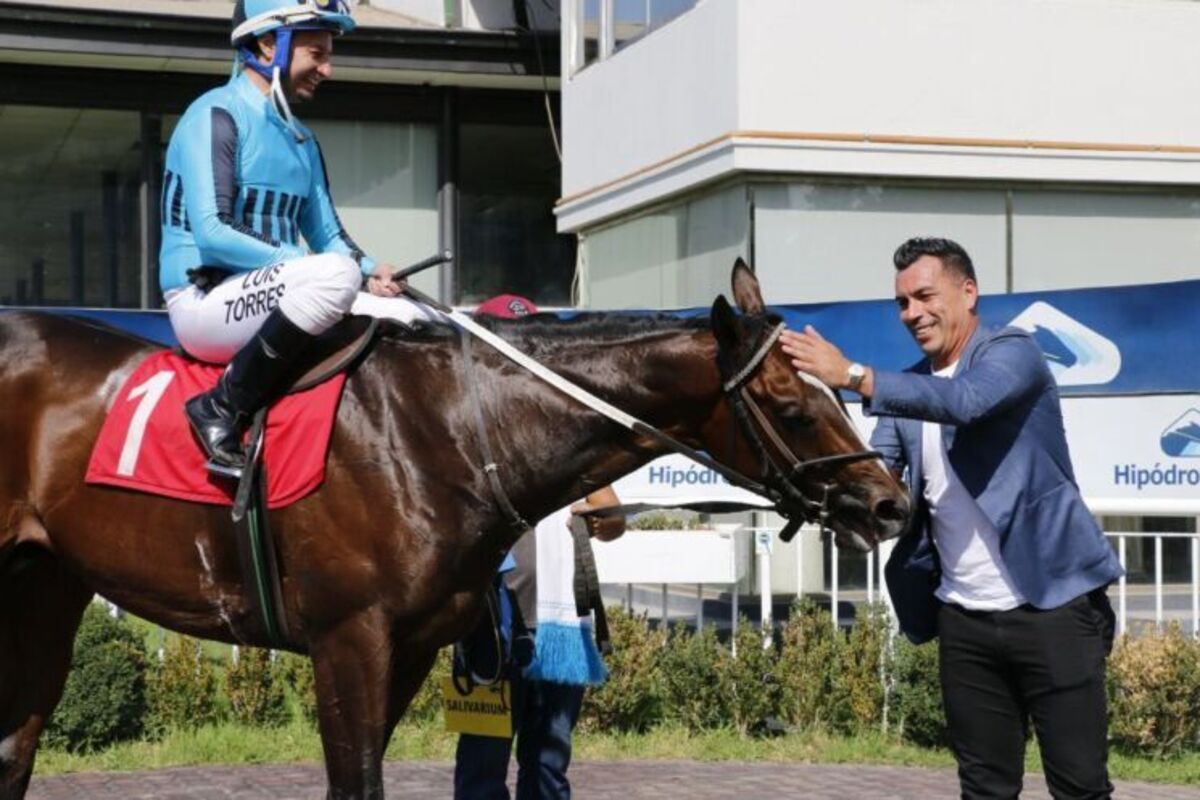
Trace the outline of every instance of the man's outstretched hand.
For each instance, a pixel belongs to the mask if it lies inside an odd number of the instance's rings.
[[[844,356],[838,347],[822,337],[820,333],[810,325],[806,325],[802,332],[785,330],[781,337],[781,343],[786,354],[791,357],[793,366],[798,370],[814,376],[832,388],[838,390],[850,387],[849,368],[852,362]],[[873,376],[871,370],[867,368],[865,377],[858,387],[858,391],[866,396],[870,396]]]

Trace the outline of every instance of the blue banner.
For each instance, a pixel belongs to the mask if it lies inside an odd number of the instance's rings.
[[[992,326],[1015,325],[1030,331],[1043,350],[1064,395],[1200,393],[1200,280],[1169,283],[982,296],[979,309],[984,324]],[[901,370],[921,359],[921,353],[900,321],[894,301],[882,300],[798,305],[773,306],[794,329],[810,323],[851,358],[884,370]],[[165,312],[59,308],[39,310],[90,317],[167,346],[176,345]],[[677,310],[682,317],[708,314],[708,307]]]
[[[1200,280],[1182,282],[982,296],[979,315],[986,326],[1014,325],[1028,330],[1040,345],[1064,395],[1161,394],[1200,392]],[[792,328],[811,324],[851,358],[884,370],[902,370],[923,356],[901,322],[893,300],[777,307]]]

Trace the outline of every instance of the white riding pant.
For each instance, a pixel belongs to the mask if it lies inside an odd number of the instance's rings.
[[[305,332],[314,335],[322,334],[349,313],[394,319],[408,324],[417,319],[435,320],[444,317],[431,309],[403,298],[381,298],[359,291],[363,277],[358,265],[353,259],[337,253],[325,253],[298,258],[252,271],[232,275],[205,293],[193,285],[167,293],[166,300],[169,319],[180,345],[195,358],[212,363],[228,363],[239,350],[253,338],[269,313],[278,307],[288,320]]]
[[[278,307],[288,320],[306,333],[317,335],[329,329],[349,311],[362,282],[362,273],[354,260],[341,254],[327,253],[298,258],[255,270],[232,275],[207,292],[190,285],[167,296],[168,315],[177,338],[185,350],[196,358],[215,363],[227,363],[256,333],[269,313]]]

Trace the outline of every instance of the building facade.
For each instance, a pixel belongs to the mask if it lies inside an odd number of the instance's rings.
[[[731,264],[740,255],[753,264],[768,302],[780,304],[880,300],[892,295],[891,252],[913,235],[945,236],[961,242],[974,257],[983,294],[1138,285],[1200,278],[1200,57],[1200,3],[1105,0],[855,0],[840,3],[794,0],[571,1],[562,7],[563,195],[557,207],[559,230],[579,235],[579,289],[583,304],[598,308],[706,306],[728,287]],[[1195,530],[1195,517],[1105,519],[1109,529]],[[821,586],[820,551],[812,546],[805,577],[777,574],[775,586]],[[1151,568],[1150,540],[1130,554],[1131,573]],[[1188,574],[1187,541],[1174,540],[1170,568]]]
[[[373,256],[403,267],[447,247],[457,255],[451,267],[418,278],[416,284],[450,302],[468,304],[501,291],[519,292],[547,305],[568,305],[575,258],[574,236],[557,234],[551,208],[561,193],[556,143],[558,34],[541,30],[555,15],[518,3],[483,0],[372,0],[356,8],[359,30],[335,43],[335,75],[312,104],[296,109],[322,142],[340,215],[352,236]],[[162,158],[174,125],[192,99],[228,79],[233,53],[228,43],[233,0],[139,0],[118,4],[81,0],[0,2],[0,305],[159,308],[157,261]]]

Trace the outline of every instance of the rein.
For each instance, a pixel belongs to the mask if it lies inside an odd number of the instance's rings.
[[[827,498],[832,484],[820,483],[822,495],[817,501],[809,498],[795,482],[801,474],[811,469],[836,466],[881,456],[880,452],[867,450],[803,460],[798,458],[780,437],[761,409],[745,389],[745,385],[758,370],[786,326],[781,322],[766,335],[751,358],[724,383],[722,388],[742,422],[748,437],[761,452],[765,463],[763,478],[756,480],[718,462],[710,456],[679,441],[662,430],[619,409],[538,362],[466,315],[409,286],[404,291],[413,299],[441,312],[462,329],[477,337],[532,374],[596,412],[635,433],[653,439],[666,449],[682,455],[718,473],[732,485],[768,499],[788,521],[780,533],[782,541],[790,541],[804,521],[818,522],[824,531],[828,517]],[[784,470],[763,444],[758,432],[760,427],[787,461],[790,469]],[[493,468],[488,474],[494,491],[499,482]],[[510,520],[517,516],[510,506],[505,511]],[[747,410],[757,419],[758,427],[750,422]],[[501,488],[496,497],[507,499]]]

